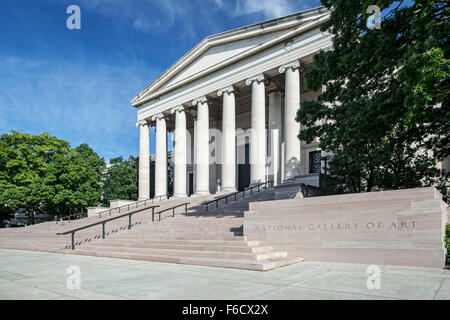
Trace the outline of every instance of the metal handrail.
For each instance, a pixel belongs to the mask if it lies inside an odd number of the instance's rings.
[[[140,203],[144,202],[144,206],[149,202],[154,203],[156,198],[157,200],[159,197],[159,201],[162,201],[162,198],[167,196],[166,195],[162,195],[160,196],[149,199],[142,200],[122,206],[114,208],[111,208],[107,210],[103,211],[99,213],[99,218],[103,217],[102,216],[102,214],[109,212],[110,217],[111,215],[113,210],[117,210],[118,208],[118,213],[120,213],[121,209],[127,207],[127,210],[130,210],[130,206],[132,206],[136,205],[136,208],[138,208]]]
[[[161,221],[161,213],[171,210],[173,211],[172,216],[173,218],[175,215],[175,209],[182,206],[185,206],[185,214],[187,214],[187,206],[191,203],[187,202],[186,203],[180,204],[170,208],[168,208],[156,213],[153,210],[152,215],[152,222],[154,222],[154,215],[157,214],[159,215],[159,220],[157,221]]]
[[[132,215],[137,213],[148,209],[152,209],[152,217],[154,214],[154,209],[160,205],[154,205],[156,206],[147,207],[143,208],[117,216],[101,221],[97,222],[64,232],[58,233],[56,234],[59,235],[64,235],[71,234],[71,249],[75,251],[75,244],[74,237],[76,232],[102,224],[102,239],[105,239],[105,227],[106,223],[111,221],[114,220],[127,216],[129,217],[128,229],[131,229],[132,225],[131,224],[131,217]]]
[[[267,181],[256,185],[245,188],[244,190],[235,192],[219,198],[204,203],[201,205],[205,205],[206,213],[208,210],[208,205],[214,202],[216,203],[216,208],[218,208],[218,205],[219,201],[225,199],[225,203],[228,204],[228,198],[234,196],[236,202],[237,200],[237,195],[241,193],[243,194],[243,197],[245,197],[245,192],[249,190],[251,195],[253,194],[253,190],[254,188],[258,188],[258,192],[260,191],[260,187],[263,186],[267,188],[267,184],[273,184],[273,181]]]

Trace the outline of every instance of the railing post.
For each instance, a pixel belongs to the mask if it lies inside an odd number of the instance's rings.
[[[155,211],[154,213],[155,208],[153,206],[152,208],[152,222],[154,222],[154,217]]]
[[[185,213],[187,216],[187,208],[188,204],[186,202],[185,204]]]
[[[71,246],[72,250],[75,250],[74,236],[75,232],[72,232],[71,237]]]
[[[260,185],[258,185],[258,192],[260,192]]]
[[[208,210],[208,202],[205,206],[206,208],[206,213]]]
[[[103,222],[102,225],[102,239],[105,239],[105,222]]]
[[[130,214],[128,215],[129,219],[128,230],[130,230],[132,226],[131,225],[131,218],[132,214]]]

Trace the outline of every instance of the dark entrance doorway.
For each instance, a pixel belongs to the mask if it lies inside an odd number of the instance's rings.
[[[315,151],[309,152],[309,173],[311,174],[316,173],[320,173],[321,171],[321,151],[319,150],[317,151]]]
[[[249,153],[249,144],[245,144],[245,163],[243,164],[239,164],[238,167],[239,172],[238,185],[238,191],[242,191],[250,185],[250,174]]]
[[[191,196],[193,193],[193,188],[194,190],[193,184],[194,186],[193,179],[193,173],[189,173],[189,185],[188,196]]]

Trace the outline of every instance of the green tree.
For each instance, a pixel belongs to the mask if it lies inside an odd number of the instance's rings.
[[[12,131],[11,134],[3,134],[0,138],[0,206],[3,212],[10,213],[19,208],[25,208],[32,220],[36,211],[42,210],[43,204],[48,201],[53,196],[53,192],[52,188],[46,185],[46,178],[51,166],[60,155],[68,154],[70,147],[69,143],[52,136],[47,133],[43,133],[40,135],[31,135],[23,133],[19,131]]]
[[[105,164],[104,159],[99,157],[87,144],[82,144],[72,150],[68,156],[61,156],[57,158],[47,178],[47,183],[54,188],[55,192],[53,197],[49,203],[53,210],[59,214],[71,214],[74,212],[80,212],[90,206],[97,204],[101,199],[101,176],[105,168]]]
[[[449,78],[450,68],[448,38],[450,27],[448,20],[450,11],[448,2],[434,1],[416,1],[406,4],[402,1],[371,1],[321,0],[328,9],[332,9],[330,18],[320,29],[333,33],[333,50],[319,52],[314,58],[313,69],[305,77],[307,88],[316,92],[324,86],[325,90],[316,101],[303,101],[297,115],[297,120],[306,127],[299,132],[299,139],[310,142],[317,136],[320,140],[320,147],[334,155],[330,161],[330,173],[336,178],[338,191],[343,192],[355,192],[413,187],[438,184],[443,189],[449,174],[436,169],[437,162],[449,156],[450,109],[449,102],[450,83]],[[366,11],[371,4],[377,4],[384,11],[380,29],[369,29],[366,24],[369,15]]]
[[[111,165],[104,176],[103,187],[103,191],[102,203],[107,206],[109,206],[110,201],[116,199],[137,200],[138,196],[138,158],[130,156],[128,160],[124,160],[122,156],[110,160]]]
[[[11,134],[3,134],[0,139],[0,210],[4,218],[19,208],[24,208],[32,221],[36,212],[44,211],[50,214],[66,215],[72,212],[78,212],[94,204],[100,200],[100,176],[104,168],[104,162],[88,145],[83,144],[74,149],[70,149],[70,144],[46,133],[39,135],[31,135],[16,131],[11,131]]]

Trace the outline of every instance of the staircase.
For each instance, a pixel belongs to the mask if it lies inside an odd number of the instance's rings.
[[[260,241],[248,241],[243,232],[244,211],[249,210],[249,203],[269,200],[273,200],[273,190],[259,192],[237,200],[206,211],[202,203],[213,198],[213,196],[193,197],[187,199],[190,203],[188,214],[184,214],[184,208],[180,207],[172,219],[172,212],[166,212],[161,221],[151,222],[151,210],[136,214],[133,218],[133,226],[131,230],[127,229],[128,218],[118,219],[107,223],[107,239],[101,239],[101,226],[91,228],[76,233],[76,250],[69,250],[69,236],[55,236],[56,232],[62,232],[92,222],[92,218],[75,221],[60,227],[54,223],[46,223],[22,229],[0,231],[0,247],[4,248],[59,252],[71,254],[107,257],[151,261],[233,268],[264,271],[302,261],[302,259],[290,257],[283,251],[274,251],[272,246],[262,245]],[[186,199],[174,199],[161,202],[157,212],[186,201]]]

